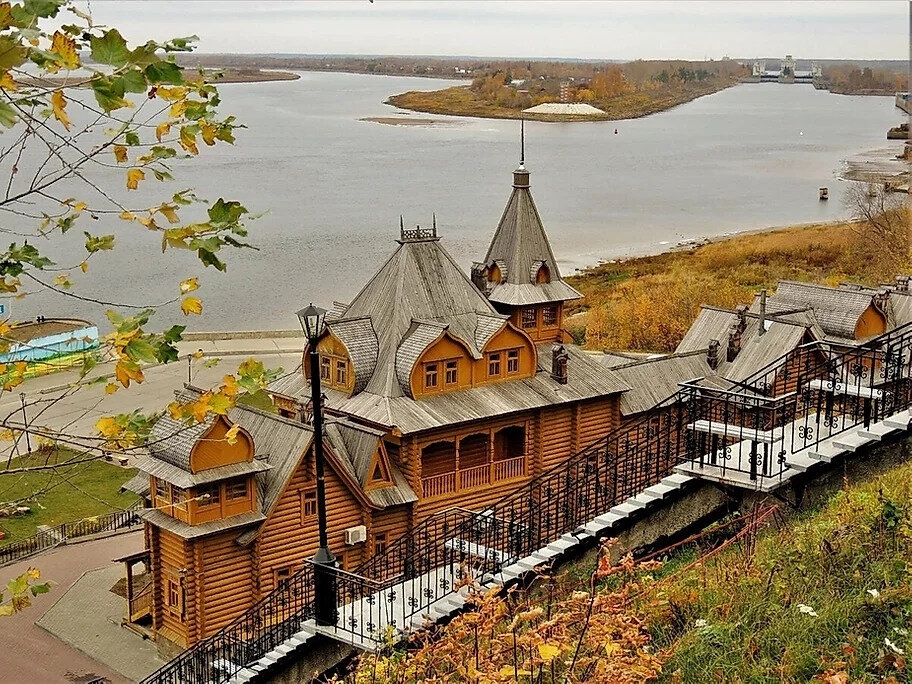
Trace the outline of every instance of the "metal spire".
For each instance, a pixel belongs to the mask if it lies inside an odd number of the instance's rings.
[[[520,168],[524,168],[524,118],[521,117],[521,147]]]

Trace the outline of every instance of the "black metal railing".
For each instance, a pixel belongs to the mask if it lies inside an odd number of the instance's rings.
[[[819,342],[798,347],[742,381],[685,382],[677,392],[642,415],[525,484],[480,513],[452,507],[431,516],[351,573],[336,571],[339,594],[339,618],[332,631],[347,634],[352,642],[380,641],[433,615],[432,609],[474,579],[495,578],[502,569],[544,547],[662,480],[681,464],[733,470],[755,479],[782,477],[788,468],[787,458],[827,438],[909,408],[912,398],[912,323],[858,347]],[[309,563],[303,570],[219,633],[199,643],[147,679],[143,683],[223,682],[291,637],[314,612],[307,598],[313,571]],[[827,427],[823,433],[815,428],[819,422]]]
[[[139,502],[130,508],[76,521],[66,522],[27,538],[12,542],[0,547],[0,567],[77,539],[97,534],[118,532],[139,527],[144,523],[139,513],[143,505]]]

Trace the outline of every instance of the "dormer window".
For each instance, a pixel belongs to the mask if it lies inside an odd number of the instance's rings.
[[[519,363],[520,349],[507,350],[507,374],[514,374],[519,372]]]
[[[425,366],[425,389],[436,389],[438,385],[438,363],[427,363]]]
[[[248,495],[248,482],[246,478],[229,481],[226,486],[226,499],[230,501],[233,500],[246,498]]]
[[[335,381],[337,385],[344,387],[347,383],[347,362],[342,360],[336,360],[336,374]]]
[[[546,284],[551,282],[551,278],[550,271],[545,263],[542,263],[537,272],[535,278],[535,284]]]

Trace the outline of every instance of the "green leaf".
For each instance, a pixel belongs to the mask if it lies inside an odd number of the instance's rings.
[[[28,55],[28,50],[17,41],[9,36],[0,36],[0,70],[7,70],[21,66],[25,61]]]
[[[13,127],[17,121],[17,114],[14,108],[5,102],[0,102],[0,124],[8,128]]]
[[[136,339],[129,342],[124,349],[124,353],[131,359],[151,363],[157,361],[157,348],[148,342],[141,339]]]
[[[126,72],[118,78],[123,82],[122,87],[125,92],[140,93],[145,92],[148,84],[143,72],[137,69],[133,69]]]
[[[31,585],[30,590],[33,596],[36,596],[40,594],[48,593],[50,590],[50,583],[44,583],[38,584]]]
[[[123,98],[124,93],[122,81],[118,83],[114,80],[102,75],[96,74],[91,81],[91,86],[95,95],[96,100],[105,112],[109,112],[124,107],[130,106],[130,103]]]
[[[164,340],[169,343],[174,343],[182,340],[182,335],[187,326],[181,325],[174,325],[163,333]]]
[[[14,596],[22,595],[28,589],[28,575],[24,573],[18,577],[9,581],[6,588],[8,593]]]
[[[180,85],[184,83],[183,73],[179,66],[173,62],[163,60],[148,64],[145,69],[145,75],[150,83],[156,84],[163,83],[176,85]]]
[[[197,251],[199,259],[207,266],[213,266],[218,270],[224,272],[226,271],[226,264],[219,259],[213,252],[205,249],[199,249]]]
[[[272,413],[278,413],[269,394],[263,390],[259,390],[253,393],[244,395],[238,398],[237,403],[249,406]]]
[[[136,146],[140,145],[140,140],[139,136],[135,131],[131,130],[126,132],[125,137],[125,141],[128,146]]]
[[[105,251],[113,249],[115,236],[112,234],[101,236],[93,236],[87,232],[83,232],[87,239],[86,238],[85,248],[89,253],[93,253],[104,250]]]
[[[210,221],[214,224],[225,224],[234,223],[238,221],[242,215],[247,213],[247,209],[237,201],[231,201],[227,202],[220,198],[208,209],[208,214]]]
[[[131,54],[127,47],[126,42],[119,32],[112,28],[100,36],[94,35],[90,36],[91,56],[96,63],[121,67],[125,66],[129,61]]]

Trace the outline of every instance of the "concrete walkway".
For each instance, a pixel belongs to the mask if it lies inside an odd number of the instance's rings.
[[[139,681],[166,663],[158,655],[155,645],[135,632],[121,626],[121,621],[125,613],[125,600],[109,590],[124,574],[124,568],[120,563],[88,571],[79,578],[36,623],[62,641],[133,681]]]
[[[93,674],[104,677],[113,684],[126,684],[129,680],[114,669],[100,663],[84,653],[56,638],[35,624],[68,590],[84,573],[102,566],[113,567],[110,561],[115,558],[139,551],[143,548],[143,536],[142,531],[66,546],[31,559],[0,569],[0,579],[3,583],[22,574],[30,567],[36,567],[42,571],[42,580],[52,582],[51,592],[32,598],[32,606],[10,617],[0,618],[0,681],[11,684],[16,683],[52,684],[72,682],[75,678]]]

